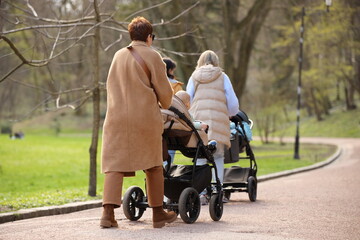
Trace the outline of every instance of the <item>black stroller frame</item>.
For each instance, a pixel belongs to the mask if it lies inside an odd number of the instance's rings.
[[[244,121],[250,124],[251,121],[244,112],[239,112],[237,115],[232,117],[231,119],[236,125],[241,127],[243,134],[244,140],[243,138],[246,156],[240,158],[238,153],[238,158],[233,162],[236,162],[242,159],[249,159],[249,167],[232,166],[231,168],[224,168],[224,179],[223,186],[224,196],[230,200],[231,193],[236,192],[247,192],[249,197],[250,201],[255,202],[257,195],[257,176],[256,178],[257,170],[257,165],[254,154],[250,145],[250,142],[248,138],[245,133],[245,129],[243,124],[243,120]],[[234,144],[239,144],[238,142]]]
[[[201,207],[199,193],[206,188],[210,196],[209,209],[211,218],[215,221],[219,221],[223,213],[223,194],[222,187],[214,161],[213,154],[217,148],[213,145],[205,145],[193,124],[183,113],[176,108],[171,106],[169,110],[173,112],[191,128],[190,134],[194,133],[197,139],[197,147],[189,148],[179,144],[176,138],[171,136],[171,130],[174,120],[172,120],[169,128],[164,131],[163,137],[167,144],[168,150],[179,150],[185,156],[193,159],[193,165],[170,165],[169,155],[167,159],[168,163],[164,171],[164,193],[168,200],[163,203],[163,208],[177,212],[185,223],[194,223],[197,219],[200,213]],[[123,200],[123,208],[125,216],[130,220],[135,221],[141,218],[144,212],[149,206],[146,196],[140,187],[134,186],[128,189],[125,194]],[[209,164],[198,166],[196,165],[198,158],[206,158]],[[211,169],[214,170],[216,182],[211,184],[212,175]]]

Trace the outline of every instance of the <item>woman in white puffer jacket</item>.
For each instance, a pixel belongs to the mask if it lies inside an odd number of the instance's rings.
[[[197,67],[189,79],[186,90],[191,98],[191,105],[190,112],[194,118],[203,121],[209,125],[209,131],[208,133],[209,139],[217,141],[217,149],[214,155],[215,163],[217,168],[220,181],[223,182],[224,164],[224,149],[230,147],[230,138],[229,117],[237,114],[239,110],[239,103],[229,78],[222,70],[219,66],[219,59],[215,52],[208,50],[201,54],[197,63]],[[205,192],[201,192],[200,196],[202,204],[206,204],[206,199]],[[198,165],[206,164],[206,159],[198,159]]]

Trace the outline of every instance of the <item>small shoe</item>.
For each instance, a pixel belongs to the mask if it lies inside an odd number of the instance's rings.
[[[222,202],[224,203],[228,203],[229,201],[229,199],[225,197],[224,196]]]
[[[207,196],[202,194],[200,196],[200,201],[201,205],[208,205],[209,202]]]

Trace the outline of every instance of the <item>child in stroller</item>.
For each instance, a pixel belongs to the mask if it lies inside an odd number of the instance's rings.
[[[187,118],[191,120],[192,123],[196,130],[200,130],[205,131],[206,134],[208,130],[208,126],[207,124],[197,120],[194,120],[193,118],[188,111],[190,108],[190,96],[186,91],[180,90],[175,95],[177,100],[174,101],[180,101],[178,105],[178,107],[184,113]],[[178,121],[172,111],[163,110],[163,118],[164,116],[165,129],[168,129],[170,120],[168,119],[172,118],[176,120],[175,122]],[[171,159],[165,154],[164,159],[167,161],[164,161],[164,167],[166,167],[168,163],[169,162],[173,163],[174,159],[175,150],[169,150],[169,156],[170,154]],[[177,124],[176,122],[173,128],[174,129],[178,129],[187,131],[191,131],[191,127],[190,129],[184,122],[180,122]],[[203,142],[207,142],[207,135],[202,134],[205,132],[199,132],[199,133],[202,138]],[[173,154],[170,153],[171,151]],[[186,109],[184,107],[185,105]]]
[[[212,155],[216,148],[216,142],[212,141],[208,142],[207,135],[204,130],[196,130],[186,106],[176,94],[173,98],[172,106],[167,110],[163,109],[161,110],[164,122],[163,147],[164,160],[169,160],[168,150],[177,150],[187,157],[192,158],[193,165],[177,165],[169,163],[164,170],[164,194],[168,199],[163,208],[177,212],[185,223],[192,223],[196,221],[200,213],[201,206],[200,202],[199,193],[206,188],[211,189],[209,208],[210,216],[215,222],[221,219],[223,211],[223,204],[222,200],[223,196],[222,187],[220,181],[217,176],[216,166]],[[143,192],[139,187],[134,186],[128,189],[124,196],[123,203],[123,208],[125,216],[129,219],[135,221],[139,219],[148,206],[146,197]],[[206,158],[210,164],[198,166],[196,164],[198,158]],[[217,181],[213,184],[211,183],[212,175],[211,170],[214,169]]]

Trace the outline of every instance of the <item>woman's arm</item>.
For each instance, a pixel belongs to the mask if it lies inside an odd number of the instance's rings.
[[[194,96],[194,94],[195,92],[193,80],[190,76],[190,78],[188,82],[186,87],[186,91],[190,96],[190,102],[191,104]]]
[[[239,111],[239,102],[237,97],[235,93],[230,80],[228,76],[224,73],[224,88],[226,97],[228,112],[229,116],[233,116],[237,114]]]

